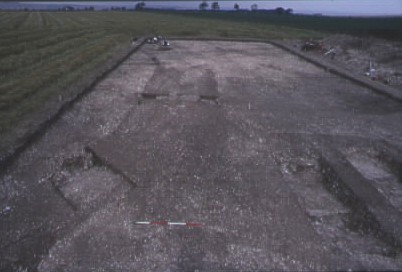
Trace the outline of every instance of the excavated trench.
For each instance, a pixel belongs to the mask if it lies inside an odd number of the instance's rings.
[[[1,271],[88,271],[100,269],[124,271],[313,270],[319,271],[385,269],[398,270],[402,268],[401,245],[401,166],[402,114],[401,104],[341,78],[268,44],[213,41],[175,41],[170,51],[161,51],[152,45],[145,45],[108,76],[97,84],[91,93],[73,106],[11,165],[1,180],[0,203],[8,212],[1,215]],[[162,222],[179,222],[183,225],[136,225],[137,221]],[[199,227],[183,227],[186,222],[198,223]],[[224,55],[219,48],[226,48]]]

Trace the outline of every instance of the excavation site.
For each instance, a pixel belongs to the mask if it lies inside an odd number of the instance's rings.
[[[1,271],[79,272],[102,271],[324,271],[401,270],[402,264],[402,100],[392,93],[391,87],[382,87],[316,60],[303,52],[295,53],[290,46],[258,41],[170,39],[168,48],[139,39],[133,46],[137,47],[125,61],[101,79],[37,137],[9,164],[0,179]]]

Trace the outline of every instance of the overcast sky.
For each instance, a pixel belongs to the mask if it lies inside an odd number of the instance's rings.
[[[209,0],[209,3],[218,1],[222,10],[233,10],[234,3],[238,3],[241,9],[250,9],[251,4],[256,3],[259,9],[273,9],[279,6],[286,8],[292,8],[295,13],[312,14],[319,13],[325,15],[330,15],[339,16],[343,15],[350,16],[402,16],[402,0],[286,0],[270,0],[266,1],[250,0],[241,1],[229,0]],[[150,8],[175,9],[198,9],[198,5],[203,0],[194,0],[176,2],[173,0],[163,2],[146,1],[146,6]],[[127,2],[118,1],[102,2],[96,3],[88,1],[80,2],[64,2],[58,5],[71,5],[76,7],[93,6],[97,9],[108,8],[112,6],[124,6],[131,9],[135,4],[135,1],[125,1]],[[10,2],[0,2],[0,8],[13,8],[10,6],[15,6],[15,9],[23,8],[22,4],[31,9],[39,9],[44,8],[51,9],[60,6],[53,6],[59,1],[51,1],[52,5],[47,2],[38,3],[19,1],[14,1]]]

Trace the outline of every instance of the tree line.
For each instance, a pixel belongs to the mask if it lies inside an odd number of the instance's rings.
[[[277,7],[277,8],[273,10],[268,10],[272,12],[280,15],[285,14],[293,14],[293,9],[290,8],[286,9],[282,7]],[[199,4],[199,10],[204,11],[208,10],[209,6],[208,2],[205,0]],[[220,9],[220,7],[219,2],[212,2],[210,8],[210,10],[215,11],[219,11]],[[258,9],[258,5],[254,3],[250,6],[251,11],[257,11]],[[234,10],[239,11],[240,9],[240,5],[237,3],[235,3],[233,7]]]
[[[199,10],[202,11],[207,11],[210,7],[210,10],[215,11],[219,11],[220,7],[219,2],[216,1],[211,3],[211,5],[205,0],[199,4]],[[287,9],[286,9],[282,7],[279,7],[273,10],[270,10],[270,12],[275,13],[280,15],[285,14],[293,14],[293,10],[289,8]],[[135,10],[144,10],[146,5],[145,2],[138,2],[135,6]],[[257,11],[258,9],[258,5],[254,3],[250,7],[251,11]],[[241,10],[239,4],[235,3],[233,7],[234,10],[239,11]]]

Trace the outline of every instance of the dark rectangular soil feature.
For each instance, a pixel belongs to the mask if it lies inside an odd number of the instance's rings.
[[[121,176],[124,180],[128,182],[130,186],[131,186],[134,188],[138,186],[123,172],[118,169],[108,162],[108,160],[103,158],[97,154],[97,152],[93,149],[91,147],[87,146],[86,148],[85,146],[85,151],[89,153],[93,156],[95,164],[97,164],[101,166],[103,166],[109,169],[114,173],[117,175]]]
[[[75,212],[78,210],[77,206],[69,199],[68,199],[57,185],[52,181],[51,182],[52,188],[53,188],[56,194],[62,198],[71,209]]]
[[[387,164],[390,169],[397,177],[399,182],[402,183],[402,151],[400,150],[396,147],[384,141],[382,141],[378,144],[377,148],[379,152],[379,159]]]
[[[380,192],[364,177],[353,166],[342,153],[333,148],[326,146],[322,146],[320,150],[321,151],[320,166],[323,176],[323,180],[328,190],[338,197],[340,200],[351,208],[354,214],[352,219],[357,222],[366,230],[375,232],[378,236],[398,249],[402,249],[402,216]]]

